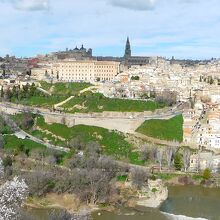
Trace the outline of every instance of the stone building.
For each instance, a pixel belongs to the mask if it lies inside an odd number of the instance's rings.
[[[82,44],[81,48],[78,48],[76,45],[75,49],[68,49],[67,47],[65,51],[61,51],[53,53],[52,52],[52,56],[56,59],[60,60],[61,58],[61,60],[66,59],[72,59],[81,60],[88,59],[92,59],[92,49],[90,48],[87,50]]]
[[[100,57],[102,56],[94,57],[94,58],[100,61],[114,61],[119,62],[124,66],[127,68],[129,68],[133,66],[143,66],[151,63],[152,61],[152,57],[138,56],[132,56],[131,44],[130,43],[129,37],[128,36],[125,47],[124,56],[122,57]]]
[[[119,62],[109,61],[105,61],[83,60],[79,60],[81,61],[73,60],[63,60],[53,65],[53,74],[58,77],[56,78],[60,81],[72,82],[73,81],[83,81],[87,82],[102,81],[112,81],[119,72],[119,67],[120,63]]]

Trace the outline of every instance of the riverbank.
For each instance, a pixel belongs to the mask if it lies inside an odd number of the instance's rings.
[[[69,212],[73,214],[82,214],[80,213],[91,215],[102,215],[102,213],[114,213],[117,215],[121,215],[121,209],[136,210],[136,207],[143,207],[140,209],[155,210],[156,213],[162,206],[162,211],[164,211],[164,204],[169,203],[170,201],[170,196],[178,192],[177,190],[173,194],[172,190],[176,188],[181,189],[181,190],[190,188],[194,189],[194,187],[202,191],[209,192],[218,191],[219,189],[214,187],[214,185],[209,185],[210,189],[207,188],[207,185],[201,185],[202,177],[198,175],[194,176],[178,175],[170,179],[166,180],[148,180],[148,185],[140,190],[135,190],[129,182],[118,183],[117,187],[119,187],[121,191],[120,196],[116,200],[118,201],[114,203],[95,205],[91,205],[83,204],[72,194],[60,194],[60,195],[53,193],[48,194],[42,198],[33,197],[35,198],[29,198],[25,205],[26,209],[35,210],[40,210],[44,209],[45,211],[49,209],[67,210]],[[125,215],[132,215],[136,212],[129,212]],[[161,215],[159,219],[162,219]]]
[[[84,212],[91,213],[97,211],[117,211],[117,207],[116,203],[108,204],[93,205],[85,204],[81,203],[77,197],[72,194],[61,194],[51,193],[43,197],[29,197],[24,205],[28,208],[41,209],[57,209],[66,210],[70,213],[79,213]],[[118,186],[122,192],[122,193],[118,198],[119,201],[121,201],[121,205],[125,207],[134,208],[137,206],[140,206],[152,208],[158,208],[168,197],[168,190],[161,180],[157,180],[155,181],[149,180],[148,185],[139,190],[133,188],[130,183],[126,183],[122,185]],[[126,194],[129,198],[125,197]]]
[[[212,188],[211,189],[198,186],[187,185],[189,186],[168,186],[169,196],[167,200],[163,202],[160,208],[148,208],[144,207],[130,208],[126,208],[122,206],[117,209],[107,210],[107,208],[100,209],[92,212],[91,216],[93,220],[135,220],[167,220],[167,215],[172,219],[179,219],[180,216],[182,220],[183,219],[200,219],[219,220],[220,212],[219,207],[220,189]],[[37,209],[32,208],[31,212],[34,212],[38,219],[44,220],[48,220],[48,209],[45,208],[43,212],[42,209]]]

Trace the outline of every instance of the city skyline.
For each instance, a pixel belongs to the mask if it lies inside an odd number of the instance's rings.
[[[198,0],[138,0],[134,1],[124,0],[94,0],[92,3],[88,0],[77,1],[64,0],[61,2],[57,0],[9,0],[11,1],[0,0],[0,6],[4,9],[2,13],[2,18],[0,22],[3,31],[0,36],[1,56],[7,54],[19,56],[34,56],[68,48],[75,48],[75,46],[83,44],[88,48],[93,48],[94,55],[107,56],[123,56],[126,36],[130,36],[132,51],[133,55],[159,56],[195,59],[208,59],[213,57],[220,58],[220,52],[218,46],[220,43],[219,37],[220,17],[218,14],[218,7],[220,4],[217,0],[206,1]]]

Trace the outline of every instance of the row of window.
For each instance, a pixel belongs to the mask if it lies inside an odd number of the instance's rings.
[[[107,69],[112,68],[113,69],[114,68],[115,70],[115,66],[111,65],[110,67],[109,65],[103,66],[98,66],[100,65],[96,66],[98,65],[92,66],[76,65],[72,64],[74,65],[61,65],[61,68],[74,68],[72,67],[77,68],[88,68],[86,69],[91,68],[98,68],[98,69],[102,68],[103,70],[103,68]]]
[[[92,72],[91,68],[90,70],[84,69],[64,69],[60,71],[65,72]],[[113,74],[114,70],[94,70],[94,72],[112,72]]]

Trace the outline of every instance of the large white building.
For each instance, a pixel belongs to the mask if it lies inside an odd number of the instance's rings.
[[[55,79],[59,81],[69,82],[80,81],[90,82],[99,81],[112,81],[117,75],[120,71],[120,62],[108,61],[85,60],[61,60],[56,62],[48,64],[42,65],[42,67],[41,68],[37,68],[32,70],[32,76],[36,79],[40,79],[49,77]]]
[[[83,81],[87,82],[96,81],[112,81],[119,72],[119,70],[120,62],[104,61],[85,60],[79,61],[69,60],[65,60],[60,62],[53,65],[53,72],[57,77],[59,81],[64,81],[68,82],[75,81]]]

